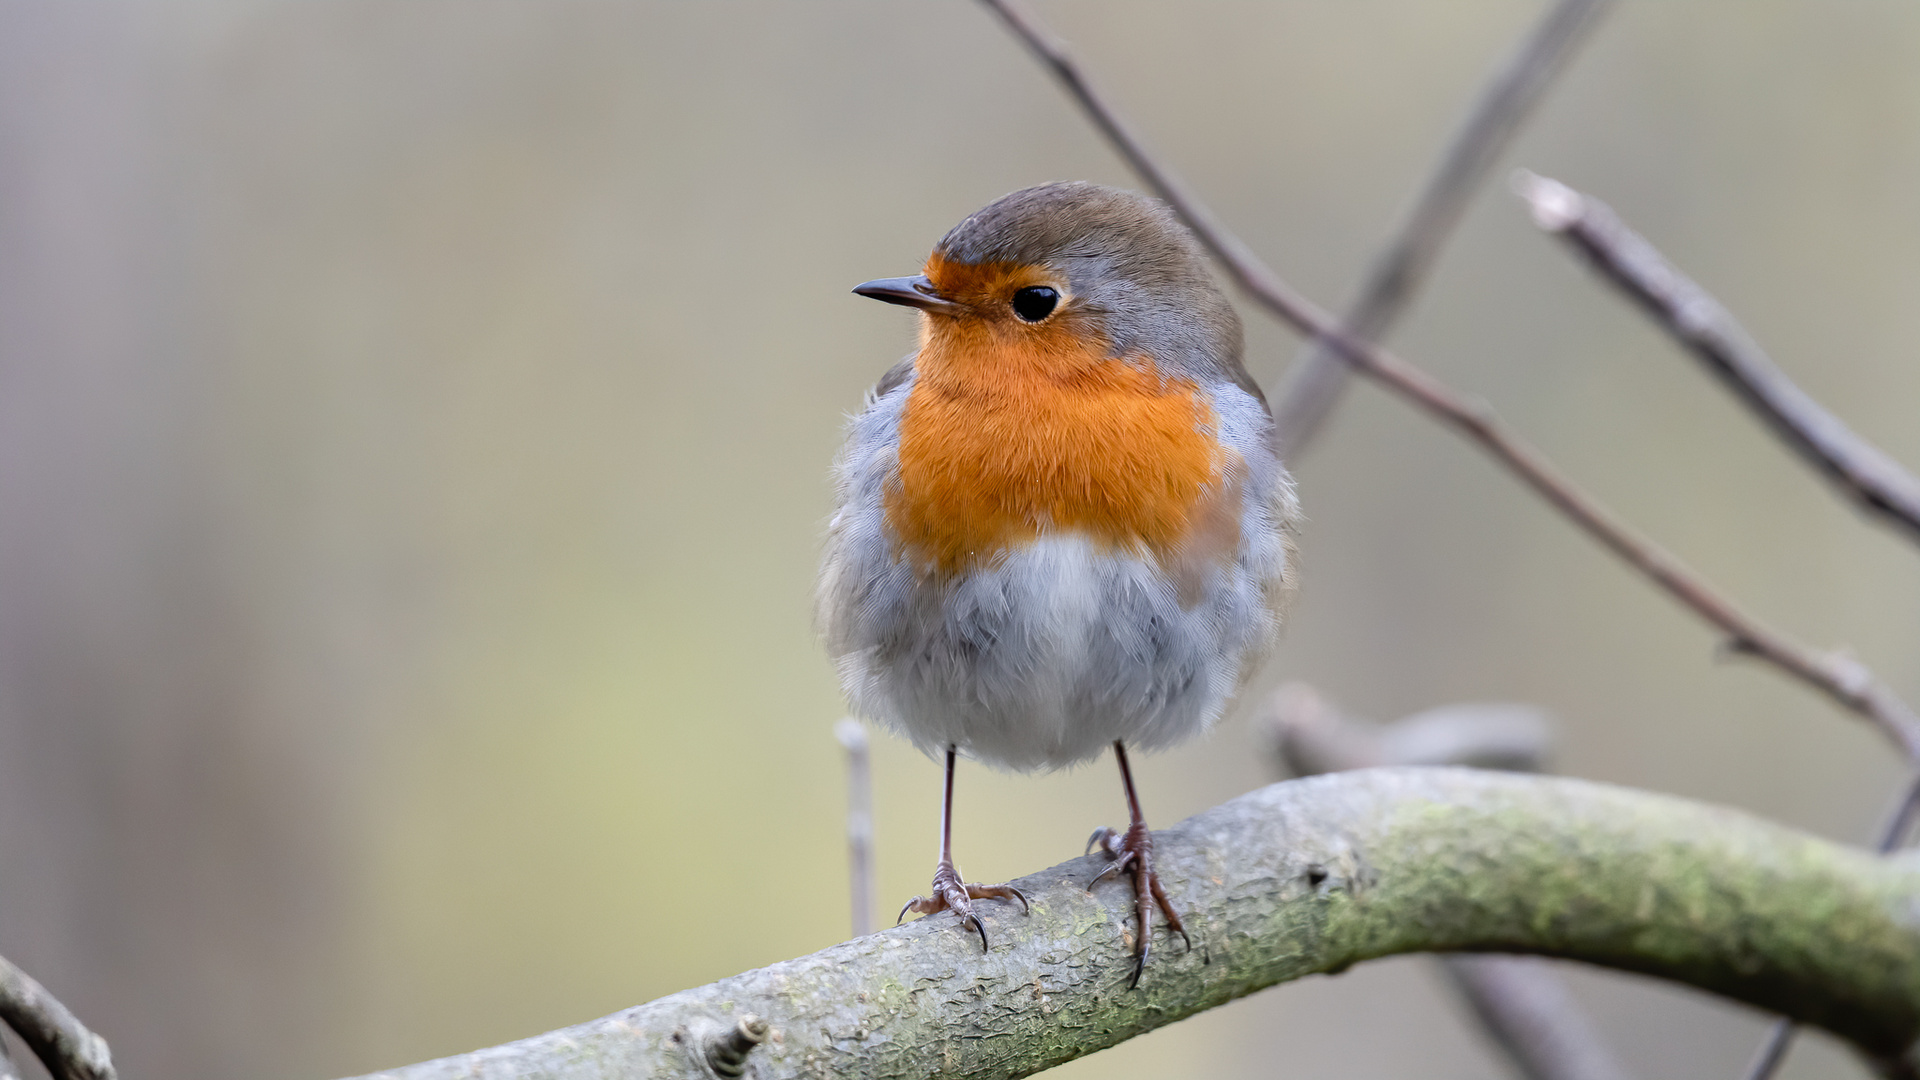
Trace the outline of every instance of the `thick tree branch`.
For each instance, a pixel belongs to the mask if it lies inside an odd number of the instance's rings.
[[[1562,238],[1716,375],[1782,440],[1862,507],[1905,532],[1910,539],[1920,540],[1920,478],[1861,437],[1797,386],[1710,294],[1671,265],[1652,244],[1630,229],[1609,206],[1560,182],[1523,171],[1516,176],[1515,189],[1530,205],[1537,226]]]
[[[1889,854],[1901,848],[1912,827],[1915,816],[1920,813],[1920,770],[1915,770],[1909,777],[1895,805],[1888,813],[1876,838],[1874,850],[1881,854]],[[1796,1036],[1796,1026],[1791,1019],[1781,1018],[1772,1024],[1744,1074],[1744,1080],[1768,1080],[1784,1062]]]
[[[55,1080],[116,1080],[107,1042],[89,1030],[44,987],[4,958],[0,958],[0,1018],[31,1048]]]
[[[1837,703],[1880,728],[1911,762],[1920,763],[1920,717],[1857,659],[1843,652],[1814,650],[1754,618],[1667,551],[1630,528],[1594,497],[1579,488],[1533,446],[1507,428],[1486,403],[1471,399],[1396,355],[1345,332],[1332,316],[1296,291],[1269,268],[1198,199],[1177,176],[1159,163],[1102,95],[1093,88],[1061,41],[1015,0],[984,0],[1057,76],[1133,168],[1175,210],[1251,297],[1290,325],[1333,349],[1356,369],[1416,405],[1439,422],[1475,442],[1526,485],[1624,561],[1726,635],[1737,651],[1757,657],[1825,694]]]
[[[1355,302],[1344,315],[1342,326],[1355,338],[1381,340],[1409,303],[1478,189],[1559,72],[1609,7],[1611,0],[1556,0],[1513,55],[1495,72],[1466,120],[1449,143],[1396,237],[1371,268]],[[1276,447],[1289,462],[1300,454],[1335,406],[1351,375],[1345,360],[1317,340],[1309,343],[1284,377],[1273,399]]]
[[[996,947],[987,954],[949,918],[930,918],[521,1042],[378,1074],[386,1080],[596,1080],[708,1076],[707,1049],[732,1036],[748,1013],[769,1025],[747,1064],[755,1078],[965,1076],[985,1080],[1026,1076],[1268,986],[1383,956],[1420,951],[1509,951],[1567,957],[1684,982],[1824,1027],[1878,1058],[1903,1054],[1920,1030],[1920,861],[1884,859],[1725,809],[1592,783],[1456,769],[1376,769],[1283,782],[1245,795],[1155,836],[1161,874],[1187,913],[1194,951],[1162,945],[1138,991],[1128,991],[1128,907],[1124,888],[1084,889],[1100,863],[1080,858],[1019,881],[1034,903],[1031,916],[994,912]]]
[[[1442,706],[1381,726],[1343,717],[1333,704],[1306,683],[1288,683],[1269,697],[1257,723],[1267,730],[1283,766],[1297,776],[1389,765],[1468,765],[1532,773],[1542,769],[1550,744],[1550,725],[1540,710],[1525,705],[1488,703]],[[1630,1080],[1631,1076],[1572,996],[1551,963],[1535,957],[1455,954],[1441,958],[1441,965],[1483,1029],[1527,1080]]]

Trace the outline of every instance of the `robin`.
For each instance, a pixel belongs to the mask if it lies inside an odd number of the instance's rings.
[[[973,900],[1028,901],[1012,886],[965,883],[951,859],[951,816],[957,757],[1017,771],[1057,770],[1114,748],[1131,820],[1124,832],[1101,827],[1088,842],[1113,860],[1099,876],[1130,872],[1139,924],[1132,981],[1145,969],[1155,905],[1185,941],[1187,934],[1155,873],[1152,841],[1129,770],[1128,749],[1157,750],[1206,731],[1275,636],[1294,574],[1290,535],[1298,511],[1290,479],[1272,449],[1270,411],[1242,364],[1241,322],[1211,278],[1196,240],[1163,204],[1134,192],[1071,181],[1014,191],[965,219],[937,243],[921,275],[863,282],[854,293],[919,310],[919,348],[880,379],[853,420],[836,471],[837,497],[818,591],[823,630],[853,709],[946,761],[940,851],[929,895],[910,900],[900,914],[952,912],[988,940]]]

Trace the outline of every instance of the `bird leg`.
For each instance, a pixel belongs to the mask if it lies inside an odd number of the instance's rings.
[[[1135,962],[1129,988],[1136,987],[1149,957],[1153,915],[1156,905],[1165,915],[1170,929],[1180,935],[1187,949],[1191,950],[1191,942],[1176,911],[1169,901],[1154,869],[1152,837],[1144,819],[1133,783],[1124,745],[1116,740],[1114,747],[1130,812],[1130,826],[1122,832],[1103,826],[1093,832],[1088,843],[1089,852],[1097,847],[1113,861],[1089,883],[1089,889],[1107,876],[1126,870],[1131,873],[1139,931],[1135,944]]]
[[[944,796],[941,820],[941,840],[940,855],[932,882],[930,896],[914,896],[902,909],[895,925],[910,911],[925,915],[951,910],[965,922],[970,922],[980,935],[984,950],[990,947],[984,926],[972,906],[971,901],[978,899],[1019,899],[1024,912],[1030,912],[1028,900],[1021,891],[1006,884],[982,885],[962,881],[951,857],[951,822],[957,748],[950,746],[946,751]]]

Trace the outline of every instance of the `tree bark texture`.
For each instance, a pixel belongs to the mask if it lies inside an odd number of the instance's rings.
[[[707,1054],[749,1016],[767,1022],[768,1039],[745,1055],[746,1077],[1024,1077],[1282,981],[1339,972],[1363,960],[1410,952],[1495,951],[1560,956],[1687,983],[1830,1030],[1878,1061],[1901,1057],[1920,1035],[1920,857],[1879,857],[1726,809],[1589,782],[1445,768],[1380,768],[1287,781],[1246,794],[1154,836],[1160,873],[1194,937],[1190,953],[1158,929],[1152,960],[1137,990],[1130,991],[1130,888],[1110,879],[1086,891],[1102,860],[1078,858],[1016,882],[1033,901],[1030,916],[1013,905],[982,903],[993,948],[943,914],[519,1042],[377,1074],[383,1080],[577,1080],[717,1076]]]

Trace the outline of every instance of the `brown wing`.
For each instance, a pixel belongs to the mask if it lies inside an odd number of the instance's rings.
[[[914,374],[914,358],[910,356],[903,359],[887,371],[873,388],[871,394],[876,399],[883,397],[906,382]]]
[[[1166,561],[1165,568],[1174,581],[1180,606],[1189,609],[1203,599],[1206,584],[1213,570],[1235,558],[1240,545],[1243,504],[1243,463],[1229,451],[1230,457],[1222,466],[1220,479],[1206,490],[1193,510],[1188,531]]]

